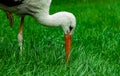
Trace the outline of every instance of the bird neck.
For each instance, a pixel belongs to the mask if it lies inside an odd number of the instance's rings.
[[[40,13],[41,14],[37,15],[37,18],[36,18],[39,23],[46,26],[60,26],[63,20],[60,19],[63,19],[59,16],[62,16],[58,13],[53,14],[51,15],[48,13],[42,13],[44,14]]]

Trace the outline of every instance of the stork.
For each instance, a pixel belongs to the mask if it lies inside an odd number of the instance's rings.
[[[24,22],[24,17],[27,15],[29,15],[36,19],[39,23],[45,26],[56,26],[54,27],[58,26],[62,27],[63,30],[65,35],[65,42],[66,58],[67,63],[69,60],[70,55],[71,41],[71,36],[73,33],[75,29],[76,25],[76,19],[74,15],[72,13],[68,12],[58,12],[54,14],[50,15],[49,12],[50,7],[52,0],[0,0],[0,9],[5,10],[3,11],[11,12],[17,14],[21,16],[21,20],[20,27],[18,35],[18,40],[21,52],[22,50],[22,43],[23,37],[22,35],[23,31],[22,33]],[[9,17],[11,22],[12,24],[12,17]]]

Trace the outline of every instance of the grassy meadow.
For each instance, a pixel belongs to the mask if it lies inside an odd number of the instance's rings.
[[[16,15],[14,15],[14,24],[12,28],[9,26],[9,22],[4,12],[0,10],[0,76],[120,76],[120,4],[119,0],[117,0],[113,2],[84,2],[88,0],[83,0],[83,2],[76,1],[70,0],[70,2],[68,3],[60,1],[60,5],[57,1],[53,2],[51,6],[50,14],[52,14],[59,11],[66,11],[71,12],[76,16],[77,22],[76,29],[72,37],[72,44],[70,60],[70,65],[66,66],[65,58],[64,41],[64,34],[61,28],[59,27],[46,27],[41,25],[35,21],[32,17],[28,16],[26,16],[23,34],[24,39],[23,42],[23,51],[22,55],[23,56],[19,55],[19,50],[17,38],[18,31],[19,29],[20,17]]]

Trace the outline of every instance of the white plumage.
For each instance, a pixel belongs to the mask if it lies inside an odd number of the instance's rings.
[[[15,4],[10,6],[10,5],[8,6],[4,4],[1,1],[0,5],[0,9],[2,9],[2,10],[18,14],[19,15],[21,15],[21,19],[20,30],[18,35],[18,39],[21,50],[22,50],[22,32],[24,20],[24,16],[26,15],[30,15],[36,19],[39,23],[44,25],[47,26],[61,26],[65,34],[66,46],[66,58],[68,63],[70,53],[69,50],[70,52],[70,47],[71,43],[70,38],[71,40],[71,34],[72,34],[74,30],[76,25],[76,21],[75,17],[72,13],[66,12],[60,12],[50,15],[49,12],[51,1],[52,0],[19,0],[21,1],[17,0],[14,0],[16,1],[20,1],[19,2],[18,6],[17,4],[16,6]]]

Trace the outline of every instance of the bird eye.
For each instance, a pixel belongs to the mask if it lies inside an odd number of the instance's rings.
[[[69,30],[72,31],[73,27],[71,26],[70,25]]]

